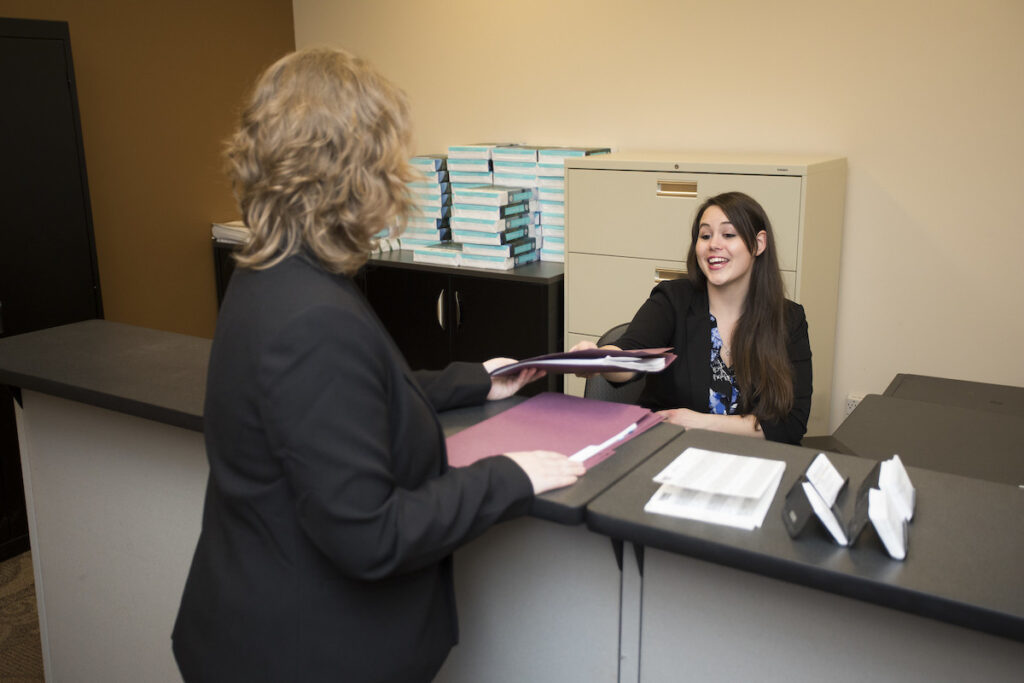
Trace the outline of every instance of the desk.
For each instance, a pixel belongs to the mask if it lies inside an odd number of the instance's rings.
[[[881,460],[898,453],[906,465],[1013,485],[1024,484],[1024,416],[1002,411],[980,410],[947,404],[868,394],[833,434],[833,438],[853,454]]]
[[[682,673],[694,680],[1011,680],[1024,670],[1024,609],[1020,568],[1024,562],[1024,546],[1020,542],[1020,525],[1024,515],[1024,495],[1014,487],[908,467],[918,493],[916,518],[911,526],[907,561],[890,560],[870,526],[851,549],[836,546],[816,521],[795,541],[788,536],[780,517],[784,493],[798,478],[818,451],[710,432],[690,431],[671,442],[588,505],[587,524],[592,530],[646,547],[642,555],[639,610],[622,616],[624,632],[632,620],[639,639],[640,665],[631,680],[668,681]],[[642,508],[659,486],[650,479],[688,446],[783,460],[788,463],[782,484],[762,528],[752,532],[645,513]],[[870,460],[832,453],[829,457],[855,488],[875,463]],[[852,511],[853,495],[841,500],[847,514]]]
[[[1019,387],[900,373],[896,375],[883,394],[885,396],[977,410],[982,410],[1024,417],[1024,387]]]
[[[785,491],[817,451],[701,432],[683,433],[661,424],[597,466],[576,486],[540,496],[530,517],[502,524],[455,553],[462,638],[441,673],[440,681],[635,681],[677,679],[680,671],[695,679],[791,679],[793,666],[801,677],[897,678],[1011,678],[1023,668],[1022,621],[1020,523],[1024,498],[1018,488],[909,467],[920,496],[906,564],[888,560],[870,529],[852,550],[838,548],[816,527],[795,543],[781,529],[778,497],[763,531],[750,533],[656,517],[638,511],[654,490],[649,477],[688,442],[787,460]],[[169,638],[199,528],[208,468],[200,429],[209,341],[97,320],[0,340],[0,383],[19,387],[18,415],[45,665],[49,680],[179,681]],[[443,415],[447,430],[468,426],[502,404]],[[857,483],[873,462],[832,454],[837,466]],[[626,552],[614,552],[608,537],[627,542]],[[885,649],[892,639],[906,650]]]
[[[460,644],[453,649],[436,680],[440,683],[452,681],[560,681],[617,682],[620,659],[620,605],[622,597],[621,547],[581,527],[587,504],[682,431],[680,427],[661,423],[617,448],[613,456],[595,466],[576,485],[537,496],[529,517],[501,524],[455,552],[456,596],[459,610]],[[448,436],[520,402],[519,398],[443,413],[440,420]],[[625,658],[635,664],[635,653]]]
[[[16,386],[16,402],[45,669],[49,680],[180,681],[170,646],[170,635],[200,527],[208,468],[201,429],[209,340],[95,320],[0,340],[0,384]],[[618,454],[595,467],[579,485],[538,497],[531,517],[501,524],[457,553],[455,563],[462,638],[438,679],[443,681],[566,680],[616,681],[619,652],[620,573],[612,543],[581,526],[587,503],[680,430],[661,424],[621,448]],[[513,404],[515,400],[447,413],[441,419],[451,433]]]

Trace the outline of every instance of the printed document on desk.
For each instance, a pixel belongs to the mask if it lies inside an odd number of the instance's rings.
[[[610,456],[616,447],[661,422],[662,417],[643,407],[576,397],[548,392],[533,397],[501,413],[468,428],[447,439],[448,463],[454,467],[467,466],[486,456],[518,451],[548,450],[562,453],[582,462],[588,470]]]
[[[653,479],[660,487],[644,507],[646,512],[702,521],[751,530],[760,527],[776,493],[785,469],[785,462],[716,452],[692,447],[685,450]]]

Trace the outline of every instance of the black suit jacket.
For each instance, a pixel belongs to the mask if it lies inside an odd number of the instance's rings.
[[[458,637],[450,558],[453,550],[498,520],[527,510],[533,490],[524,472],[507,457],[487,458],[468,468],[447,469],[443,434],[434,411],[484,401],[490,381],[480,364],[457,364],[443,371],[413,374],[351,279],[327,273],[305,256],[295,256],[266,271],[235,271],[220,314],[208,372],[204,429],[210,472],[200,536],[173,633],[174,654],[187,681],[429,681]]]
[[[709,412],[711,333],[707,292],[695,290],[688,279],[680,279],[657,284],[616,345],[624,349],[673,347],[679,358],[663,372],[645,375],[645,387],[639,399],[640,404],[655,410],[686,408],[705,413]],[[794,404],[789,414],[783,420],[761,423],[764,434],[769,440],[799,444],[805,432],[811,404],[812,386],[811,354],[806,317],[802,305],[786,300],[787,350],[793,371]]]

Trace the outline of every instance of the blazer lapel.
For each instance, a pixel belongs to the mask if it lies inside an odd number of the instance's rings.
[[[706,293],[693,292],[686,318],[687,346],[686,350],[687,364],[691,371],[689,377],[690,383],[689,388],[690,404],[694,410],[705,412],[708,406],[711,377],[710,364],[711,348],[709,310]]]

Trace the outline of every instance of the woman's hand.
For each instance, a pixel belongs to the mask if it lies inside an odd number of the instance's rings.
[[[681,426],[687,429],[700,429],[760,438],[766,438],[755,416],[751,415],[721,415],[697,412],[689,409],[680,408],[660,411],[656,414],[665,416],[667,422]]]
[[[520,466],[527,475],[533,487],[535,495],[573,484],[585,473],[585,468],[582,463],[570,460],[565,455],[550,451],[537,450],[536,451],[515,452],[504,454]]]
[[[678,425],[688,429],[709,429],[707,419],[710,415],[683,408],[658,411],[658,415],[664,416],[666,422]]]
[[[546,376],[546,372],[533,368],[529,368],[516,373],[491,378],[491,387],[487,396],[487,400],[499,400],[510,397],[519,391],[522,387],[531,382]],[[517,362],[516,360],[508,358],[492,358],[482,364],[488,373],[498,368]]]
[[[614,382],[625,382],[633,378],[636,373],[628,371],[618,371],[601,373],[593,372],[577,372],[573,374],[577,377],[587,379],[599,374],[609,381]],[[600,348],[619,351],[622,349],[615,345],[607,345],[599,347],[593,342],[588,340],[584,340],[579,342],[570,349],[570,351],[575,351]]]

